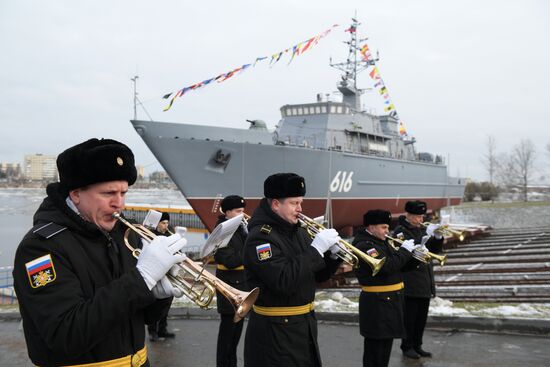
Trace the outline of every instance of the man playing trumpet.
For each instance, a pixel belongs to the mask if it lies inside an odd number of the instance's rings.
[[[331,249],[340,250],[335,244],[341,239],[334,229],[323,229],[312,239],[307,230],[299,225],[298,216],[302,210],[301,206],[306,190],[304,178],[293,173],[279,173],[269,176],[264,183],[264,196],[249,223],[249,234],[245,245],[244,264],[249,286],[260,286],[261,292],[250,316],[245,339],[244,357],[245,367],[320,367],[321,362],[317,338],[317,323],[313,307],[316,282],[327,280],[337,269],[339,261],[331,258],[332,253]]]
[[[364,216],[363,221],[366,228],[358,233],[355,237],[353,243],[357,248],[375,258],[386,258],[385,264],[377,275],[373,276],[371,270],[363,261],[355,272],[362,289],[359,302],[360,332],[364,339],[363,367],[383,367],[388,365],[394,338],[402,338],[405,334],[403,318],[403,277],[402,272],[408,270],[418,262],[412,255],[413,251],[421,246],[415,245],[413,240],[407,240],[397,249],[388,243],[387,236],[392,218],[390,212],[383,210],[370,210]]]
[[[150,341],[156,342],[161,338],[175,338],[175,333],[168,331],[168,324],[167,320],[168,312],[167,308],[166,314],[158,321],[149,325],[148,324],[148,329]],[[168,212],[162,212],[159,222],[156,227],[152,232],[158,236],[165,236],[167,237],[173,234],[169,228],[170,216]]]
[[[46,197],[34,216],[34,227],[25,235],[16,252],[13,274],[29,356],[34,365],[43,366],[108,365],[149,366],[145,344],[145,325],[157,321],[170,305],[173,295],[182,293],[173,288],[165,275],[173,266],[187,257],[179,251],[187,242],[178,234],[169,237],[159,236],[142,250],[138,260],[125,247],[123,238],[126,227],[112,216],[124,209],[125,195],[137,176],[133,153],[126,145],[110,139],[91,139],[64,151],[56,158],[60,181],[48,185]],[[135,247],[141,247],[141,240],[134,235],[129,239]]]
[[[404,356],[413,359],[418,359],[422,357],[432,357],[431,353],[422,349],[422,340],[428,314],[430,298],[436,296],[435,283],[432,263],[430,259],[427,263],[419,262],[413,270],[403,274],[405,289],[405,299],[404,316],[406,332],[406,337],[402,339],[401,348]],[[440,224],[423,225],[425,215],[427,211],[427,204],[423,201],[408,201],[405,205],[405,215],[399,217],[398,225],[393,232],[395,238],[402,235],[404,239],[412,239],[416,243],[423,243],[427,250],[436,254],[442,252],[443,242],[443,237],[438,231]],[[429,239],[423,238],[429,235]]]
[[[234,323],[235,309],[231,303],[217,290],[217,309],[221,319],[218,335],[216,365],[218,367],[237,367],[237,347],[243,330],[244,319]],[[226,247],[218,249],[214,255],[217,264],[216,277],[237,289],[244,291],[248,291],[244,272],[243,259],[243,254],[244,246],[248,231],[243,222],[235,232]],[[245,199],[237,195],[225,196],[221,203],[221,210],[223,214],[219,216],[217,225],[227,220],[235,217],[243,213],[246,205]]]

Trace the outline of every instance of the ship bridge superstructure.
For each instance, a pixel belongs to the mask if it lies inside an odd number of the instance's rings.
[[[314,103],[286,105],[280,108],[282,117],[276,129],[276,140],[279,144],[340,151],[354,153],[381,156],[400,159],[415,160],[416,156],[412,142],[401,138],[398,131],[398,120],[389,115],[379,116],[360,111],[356,111],[348,103],[327,101]]]

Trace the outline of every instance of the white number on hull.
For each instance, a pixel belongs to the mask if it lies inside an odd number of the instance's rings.
[[[345,171],[338,171],[332,181],[330,185],[330,192],[349,192],[352,186],[352,177],[354,173],[353,171],[349,172]]]

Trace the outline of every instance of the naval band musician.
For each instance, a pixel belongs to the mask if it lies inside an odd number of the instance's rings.
[[[35,365],[46,367],[53,366],[149,366],[145,341],[145,324],[158,320],[170,305],[173,295],[182,295],[169,282],[165,275],[172,266],[186,258],[185,254],[177,253],[187,241],[178,234],[168,237],[158,237],[145,247],[137,260],[124,245],[123,238],[126,227],[113,217],[113,213],[122,211],[126,193],[137,177],[133,153],[126,145],[110,139],[91,139],[64,151],[56,158],[60,181],[47,186],[47,195],[34,216],[34,228],[27,233],[19,245],[15,257],[13,277],[23,323],[23,328],[29,356]],[[129,240],[134,247],[141,247],[141,240],[131,233]]]
[[[168,323],[167,319],[169,310],[167,310],[165,315],[158,321],[148,325],[149,339],[150,341],[155,342],[165,338],[175,338],[175,333],[168,331]],[[160,220],[155,229],[152,230],[153,233],[158,236],[165,236],[167,237],[173,234],[169,228],[170,220],[170,216],[168,212],[162,212]]]
[[[235,313],[234,306],[217,290],[217,310],[220,315],[221,320],[219,328],[217,343],[217,352],[216,363],[217,367],[237,367],[237,347],[242,333],[244,322],[244,318],[235,323],[233,319]],[[235,232],[226,247],[217,250],[214,257],[217,264],[216,277],[237,289],[244,291],[250,290],[246,285],[243,262],[243,254],[244,246],[248,231],[243,222]],[[217,225],[227,220],[244,213],[246,205],[245,199],[237,195],[231,195],[224,198],[221,203],[221,209],[223,213],[218,219]]]
[[[364,338],[363,367],[383,367],[388,365],[391,353],[393,338],[402,338],[405,334],[403,318],[403,286],[402,272],[418,262],[412,256],[412,251],[421,246],[414,244],[413,240],[405,241],[397,251],[387,242],[386,235],[388,235],[392,218],[390,212],[383,210],[370,210],[364,216],[363,222],[366,228],[358,233],[352,244],[362,251],[373,257],[386,258],[384,265],[376,275],[372,277],[372,271],[363,261],[355,272],[362,289],[359,303],[360,333]]]
[[[432,260],[427,264],[420,262],[410,271],[403,274],[405,289],[404,320],[406,331],[406,337],[402,339],[401,349],[405,357],[415,359],[422,357],[432,357],[431,353],[422,348],[424,331],[427,319],[431,297],[435,297],[436,291]],[[436,230],[441,226],[437,224],[429,224],[427,228],[422,225],[427,209],[426,201],[408,201],[405,205],[405,215],[398,218],[398,226],[393,230],[394,237],[402,234],[405,239],[412,239],[417,243],[423,243],[423,236],[430,236],[424,244],[431,253],[441,253],[443,246],[443,236]]]
[[[316,281],[326,281],[337,268],[340,262],[331,257],[333,248],[340,238],[335,230],[327,229],[320,231],[313,240],[306,230],[299,225],[298,216],[306,189],[304,178],[294,173],[280,173],[269,176],[264,183],[264,197],[255,211],[249,224],[249,235],[245,245],[244,262],[248,285],[252,287],[260,287],[260,294],[250,316],[245,338],[244,361],[245,367],[321,367],[321,361],[317,339],[317,323],[313,307]]]

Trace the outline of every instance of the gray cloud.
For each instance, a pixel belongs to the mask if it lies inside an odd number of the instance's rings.
[[[452,3],[433,1],[348,1],[343,3],[289,0],[267,3],[238,0],[230,2],[211,2],[169,1],[157,3],[138,1],[58,1],[45,3],[40,1],[3,2],[0,6],[0,42],[3,56],[0,60],[0,119],[3,141],[0,145],[0,161],[21,161],[25,153],[57,154],[66,147],[90,137],[111,137],[126,142],[136,151],[137,162],[153,169],[160,167],[128,122],[132,115],[132,89],[130,78],[139,73],[139,95],[153,119],[246,128],[246,118],[263,118],[271,128],[278,122],[280,105],[313,101],[316,93],[329,93],[334,90],[339,73],[328,66],[328,59],[341,60],[346,56],[344,27],[356,10],[363,24],[361,31],[369,36],[369,46],[381,52],[380,70],[399,113],[409,132],[418,139],[418,149],[451,156],[451,173],[482,179],[486,176],[480,162],[487,134],[495,135],[498,151],[507,151],[522,138],[532,139],[540,153],[538,166],[550,166],[550,160],[541,153],[549,140],[548,114],[550,78],[550,54],[546,39],[550,29],[548,5],[543,1],[465,1]],[[330,27],[334,22],[343,25],[314,49],[297,59],[288,67],[283,63],[272,68],[260,66],[229,81],[180,98],[169,112],[162,113],[165,103],[161,96],[304,40]],[[364,104],[381,112],[381,101],[376,91],[365,93]],[[371,87],[370,79],[365,72],[359,79],[362,86]]]

